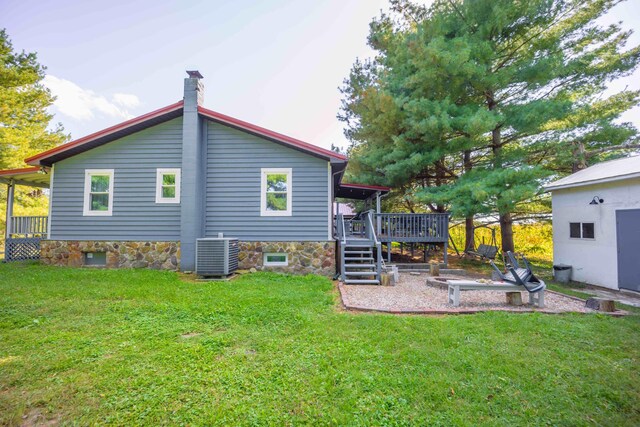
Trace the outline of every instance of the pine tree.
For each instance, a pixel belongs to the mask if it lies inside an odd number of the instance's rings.
[[[405,0],[392,1],[393,13],[372,21],[368,43],[379,53],[372,61],[356,62],[343,88],[343,104],[339,118],[347,123],[346,134],[355,146],[352,155],[364,179],[390,185],[407,185],[428,176],[433,182],[415,193],[417,199],[449,207],[455,215],[467,217],[476,213],[497,215],[501,226],[503,250],[514,250],[512,227],[515,211],[529,212],[540,204],[528,202],[539,199],[542,183],[551,176],[573,170],[599,158],[604,153],[620,155],[619,151],[634,146],[637,131],[632,125],[615,121],[623,112],[638,104],[640,95],[637,91],[627,91],[607,97],[602,94],[610,81],[630,73],[638,66],[640,47],[624,50],[630,34],[617,25],[601,28],[595,21],[620,1],[614,0],[532,0],[524,2],[509,0],[441,0],[426,8]]]
[[[52,116],[48,109],[52,104],[54,99],[50,92],[41,83],[46,68],[39,64],[35,53],[15,52],[11,42],[5,30],[1,28],[0,33],[0,169],[4,169],[25,167],[24,160],[25,158],[64,142],[67,137],[63,132],[62,126],[58,124],[52,129],[48,129]],[[41,191],[21,187],[16,193],[16,213],[23,213],[23,208],[27,207],[39,213],[45,213],[46,201]],[[6,201],[6,186],[2,185],[0,189],[0,211],[4,212]],[[0,214],[2,221],[0,231],[4,232],[4,215]]]
[[[45,150],[63,142],[65,138],[61,125],[57,125],[53,130],[47,129],[52,118],[48,110],[54,100],[48,89],[42,86],[41,82],[44,77],[45,68],[37,62],[37,57],[35,53],[15,52],[6,32],[3,28],[0,32],[0,169],[24,166],[23,159],[38,152]]]

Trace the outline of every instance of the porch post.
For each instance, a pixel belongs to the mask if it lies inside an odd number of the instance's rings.
[[[12,179],[7,185],[7,194],[6,217],[6,226],[5,239],[9,239],[12,232],[12,219],[13,213],[14,193],[15,185]]]
[[[380,196],[380,192],[376,192],[376,231],[378,235],[380,234],[381,230],[381,220],[380,213],[381,215]]]

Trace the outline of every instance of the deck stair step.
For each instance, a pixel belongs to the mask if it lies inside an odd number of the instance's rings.
[[[378,285],[380,283],[379,280],[367,279],[346,279],[345,282],[347,284],[374,284]]]
[[[341,242],[343,260],[342,277],[344,284],[380,284],[374,254],[375,242],[366,238],[359,238],[349,238]]]

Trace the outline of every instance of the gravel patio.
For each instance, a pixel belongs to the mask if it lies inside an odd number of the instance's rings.
[[[526,292],[520,292],[524,305],[520,306],[507,305],[506,300],[506,293],[498,291],[462,291],[461,296],[461,303],[459,307],[454,307],[448,303],[447,287],[428,284],[429,275],[425,272],[418,275],[407,273],[400,273],[399,282],[394,286],[364,285],[346,285],[340,281],[338,285],[343,305],[348,309],[367,311],[377,311],[395,313],[452,314],[472,313],[486,311],[561,313],[567,312],[590,313],[595,311],[585,307],[585,301],[579,298],[569,296],[548,290],[545,291],[545,308],[536,308],[527,304],[528,296]],[[451,279],[460,278],[451,276]]]

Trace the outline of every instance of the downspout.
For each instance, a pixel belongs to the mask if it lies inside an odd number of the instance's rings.
[[[330,184],[333,189],[332,193],[333,197],[330,201],[332,214],[331,217],[331,233],[335,241],[336,236],[333,229],[337,229],[337,226],[335,218],[337,219],[337,212],[334,212],[335,188],[334,184],[334,180],[335,176],[343,172],[338,171],[338,172],[331,173],[331,180]],[[339,272],[342,271],[342,267],[344,255],[344,247],[341,242],[336,241],[335,245],[339,247],[337,249],[335,252],[336,264],[336,270],[334,275],[334,279],[341,275]]]
[[[334,180],[335,176],[343,172],[339,171],[331,174],[331,184],[333,189],[332,193],[333,197],[331,201],[330,200],[331,205],[331,209],[332,215],[331,214],[332,232],[333,237],[335,240],[335,233],[333,232],[334,226],[337,227],[335,224],[334,218],[336,218],[337,212],[334,211],[335,192],[335,188],[333,185]]]

